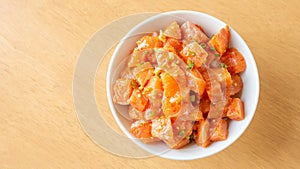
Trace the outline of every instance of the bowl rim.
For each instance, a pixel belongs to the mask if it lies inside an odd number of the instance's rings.
[[[143,143],[134,138],[130,133],[125,127],[119,118],[113,102],[111,88],[111,77],[113,77],[113,65],[114,61],[117,56],[117,53],[124,44],[126,39],[129,37],[141,27],[147,23],[155,20],[166,15],[190,14],[198,15],[202,15],[202,16],[220,23],[226,25],[226,23],[219,19],[215,17],[205,13],[197,11],[187,10],[174,10],[176,11],[163,12],[148,18],[134,26],[122,39],[115,49],[109,62],[106,80],[106,91],[110,110],[114,118],[118,125],[125,134],[130,139],[141,148],[147,151],[152,154],[148,149],[144,147]],[[242,37],[230,26],[230,32],[236,34],[237,40],[245,46],[251,60],[253,60],[253,65],[255,69],[253,73],[254,73],[256,81],[255,85],[256,89],[254,101],[252,106],[253,107],[253,112],[245,125],[245,128],[234,138],[225,146],[218,149],[215,149],[202,156],[187,157],[183,156],[177,157],[179,156],[172,156],[168,155],[168,152],[159,154],[155,154],[153,155],[173,160],[193,160],[210,156],[219,152],[227,148],[232,144],[238,139],[239,139],[249,126],[255,114],[257,107],[259,99],[260,89],[260,84],[258,69],[254,58],[252,53],[250,49]]]

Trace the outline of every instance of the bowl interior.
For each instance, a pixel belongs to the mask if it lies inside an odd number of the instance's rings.
[[[228,138],[224,141],[216,142],[205,148],[200,147],[193,143],[178,150],[169,149],[164,143],[160,142],[149,144],[145,144],[135,139],[129,132],[130,126],[130,120],[129,120],[127,107],[114,104],[112,101],[112,86],[119,74],[125,66],[125,62],[130,52],[135,46],[135,42],[144,35],[150,32],[158,31],[165,28],[170,23],[175,20],[180,24],[186,21],[190,21],[197,24],[201,25],[204,30],[209,37],[216,33],[220,28],[225,26],[225,23],[211,16],[199,12],[189,11],[174,11],[157,15],[146,20],[136,26],[129,32],[127,34],[119,44],[116,49],[111,59],[108,70],[107,81],[107,93],[110,107],[115,119],[123,132],[142,148],[151,153],[166,158],[180,160],[190,160],[205,157],[216,153],[224,149],[237,140],[246,129],[254,115],[258,101],[259,91],[259,80],[258,73],[255,61],[248,47],[241,37],[230,27],[231,31],[231,38],[230,45],[238,49],[244,55],[247,66],[246,70],[241,75],[244,85],[242,92],[241,98],[244,102],[245,110],[245,119],[241,121],[231,121],[229,127],[229,133]]]

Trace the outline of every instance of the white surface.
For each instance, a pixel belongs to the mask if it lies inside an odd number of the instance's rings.
[[[178,150],[169,149],[165,144],[161,142],[153,144],[144,144],[135,139],[129,132],[130,122],[116,111],[121,107],[113,104],[112,97],[112,92],[111,87],[116,78],[115,73],[119,74],[120,68],[119,71],[115,72],[115,68],[121,65],[122,61],[129,55],[131,49],[135,48],[135,42],[142,36],[132,36],[145,32],[153,32],[165,28],[170,23],[175,20],[181,24],[187,20],[200,25],[209,37],[227,24],[209,15],[193,11],[173,11],[171,12],[163,13],[150,18],[135,26],[123,39],[123,41],[119,44],[114,52],[109,65],[107,77],[107,94],[110,108],[117,123],[126,135],[142,148],[151,153],[165,158],[177,160],[189,160],[206,157],[214,154],[226,148],[239,138],[249,125],[254,115],[259,97],[259,80],[258,73],[255,61],[248,47],[242,38],[230,27],[231,31],[231,41],[230,45],[238,49],[242,53],[245,58],[247,66],[246,71],[241,74],[244,85],[241,98],[244,102],[245,106],[245,119],[241,121],[231,121],[229,127],[229,134],[227,140],[213,143],[206,148],[199,147],[195,144],[190,145]],[[129,110],[123,108],[122,112]]]

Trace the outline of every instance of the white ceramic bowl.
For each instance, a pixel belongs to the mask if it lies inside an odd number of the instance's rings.
[[[125,58],[129,55],[131,50],[136,46],[135,42],[143,35],[135,36],[142,33],[158,31],[165,28],[170,23],[175,20],[181,24],[185,21],[189,21],[201,25],[202,27],[208,35],[210,37],[220,29],[226,25],[225,23],[209,15],[203,13],[192,11],[173,11],[170,12],[159,14],[144,21],[137,25],[130,31],[127,34],[119,44],[115,50],[109,64],[107,75],[107,93],[110,109],[116,121],[125,134],[143,149],[151,153],[165,158],[177,160],[191,160],[206,157],[214,154],[226,148],[236,141],[246,129],[250,123],[254,115],[257,106],[259,95],[259,79],[258,72],[255,61],[247,45],[237,32],[231,27],[231,38],[230,45],[238,49],[244,55],[247,66],[246,70],[241,75],[244,85],[242,92],[241,98],[244,102],[245,110],[245,119],[241,121],[231,121],[229,128],[229,134],[227,140],[213,143],[206,148],[199,147],[194,143],[184,147],[182,149],[165,151],[168,147],[162,142],[151,144],[145,144],[135,139],[129,132],[130,126],[130,121],[125,118],[124,117],[128,111],[126,108],[114,104],[112,100],[112,91],[111,87],[116,79],[115,75],[119,73],[125,65],[123,62]],[[126,113],[122,115],[117,111]],[[115,68],[119,68],[117,72]]]

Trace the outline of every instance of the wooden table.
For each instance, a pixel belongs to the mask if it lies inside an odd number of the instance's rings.
[[[281,0],[224,1],[220,0],[210,1],[196,1],[188,0],[175,2],[170,0],[160,1],[149,1],[129,0],[125,2],[118,0],[106,1],[102,0],[94,1],[49,1],[45,0],[36,2],[3,0],[0,3],[0,75],[1,79],[0,88],[0,108],[1,112],[0,125],[0,168],[171,168],[175,169],[184,168],[299,168],[300,164],[300,37],[300,1],[296,0],[285,1]],[[98,147],[85,133],[82,129],[76,115],[72,95],[72,85],[74,69],[81,50],[90,37],[99,29],[114,20],[127,15],[144,12],[163,12],[179,9],[185,9],[205,12],[218,18],[231,25],[245,40],[251,49],[256,60],[259,71],[261,88],[259,104],[253,120],[246,132],[231,146],[218,154],[202,159],[190,161],[174,161],[156,157],[141,159],[133,159],[116,156]],[[96,93],[97,97],[106,97],[105,92],[97,89]],[[100,79],[106,77],[104,73],[99,75]],[[110,116],[108,120],[114,121]]]

